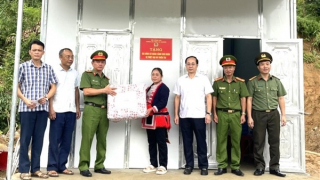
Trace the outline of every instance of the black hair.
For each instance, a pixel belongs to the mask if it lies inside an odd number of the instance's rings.
[[[199,62],[197,58],[198,57],[192,56],[190,56],[185,59],[185,64],[186,64],[188,59],[191,58],[195,58],[196,62],[197,65]]]
[[[62,57],[63,52],[66,50],[72,52],[72,50],[68,48],[64,48],[60,50],[59,53],[59,57]]]
[[[163,77],[163,73],[161,68],[157,67],[153,69],[152,72],[156,70],[158,70],[161,76],[162,77]]]
[[[44,43],[39,40],[35,39],[37,40],[33,40],[29,45],[29,49],[30,51],[33,44],[34,44],[42,46],[44,50],[45,47]]]

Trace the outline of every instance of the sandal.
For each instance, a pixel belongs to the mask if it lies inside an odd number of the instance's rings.
[[[158,167],[158,168],[156,172],[156,174],[161,175],[166,174],[167,173],[167,169],[163,166],[162,166]]]
[[[61,174],[69,175],[73,175],[74,174],[71,170],[67,169],[66,169],[60,173],[63,173]]]
[[[31,174],[31,177],[36,177],[46,179],[49,177],[48,175],[43,173],[39,170],[40,171],[37,171]]]
[[[52,171],[48,171],[47,174],[49,177],[59,177],[59,174],[54,170],[50,170]]]
[[[156,171],[156,168],[152,165],[151,165],[147,166],[147,167],[143,169],[143,172],[147,173]]]
[[[31,177],[29,173],[21,173],[20,175],[20,179],[23,180],[31,180]]]

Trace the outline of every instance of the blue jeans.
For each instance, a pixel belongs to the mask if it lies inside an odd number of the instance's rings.
[[[50,120],[50,126],[49,141],[50,141],[49,145],[48,160],[47,170],[50,171],[52,170],[60,172],[64,171],[66,168],[66,163],[68,162],[68,158],[71,146],[72,136],[74,130],[76,119],[76,113],[70,112],[66,112],[64,113],[56,113],[56,119],[54,120]]]
[[[48,112],[44,111],[37,111],[35,112],[21,112],[19,113],[20,117],[21,131],[20,138],[20,145],[19,168],[19,172],[22,173],[28,173],[29,171],[32,173],[36,172],[36,171],[40,170],[40,158],[42,150],[43,144],[44,133],[47,125]],[[30,162],[28,154],[29,147],[31,139],[32,139],[31,150],[31,164]],[[31,165],[31,171],[30,168],[30,163]]]

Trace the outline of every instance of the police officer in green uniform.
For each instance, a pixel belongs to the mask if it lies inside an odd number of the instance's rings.
[[[109,174],[112,172],[104,168],[104,164],[106,152],[106,137],[108,130],[109,125],[109,121],[107,118],[107,94],[116,95],[115,88],[111,88],[108,84],[109,84],[109,79],[104,75],[103,70],[106,64],[106,60],[108,56],[106,52],[102,50],[98,50],[91,55],[93,70],[84,72],[81,77],[80,88],[83,91],[85,108],[84,106],[82,125],[82,137],[80,151],[80,159],[78,167],[81,175],[88,177],[93,176],[89,170],[90,164],[90,151],[93,138],[96,133],[97,144],[96,147],[96,159],[94,167],[94,170],[96,173]]]
[[[213,174],[217,175],[221,175],[227,172],[228,160],[226,148],[227,148],[227,140],[228,134],[230,134],[232,147],[231,150],[231,172],[236,175],[240,176],[244,176],[243,172],[240,169],[240,144],[242,129],[242,125],[245,121],[246,109],[246,97],[248,96],[248,92],[247,88],[245,84],[245,80],[234,76],[235,67],[238,59],[231,55],[224,55],[220,60],[220,64],[223,68],[224,76],[216,79],[213,85],[214,92],[212,93],[213,97],[213,110],[214,120],[217,124],[216,129],[217,135],[217,139],[216,158],[218,163],[218,170]]]
[[[277,77],[270,75],[271,64],[273,59],[269,53],[265,52],[261,52],[255,59],[255,63],[260,73],[260,74],[251,78],[247,85],[249,93],[247,100],[248,126],[253,129],[254,147],[254,157],[256,168],[254,175],[258,176],[264,174],[265,164],[263,153],[265,143],[266,129],[268,132],[268,142],[270,146],[270,160],[269,165],[270,173],[280,177],[284,177],[287,175],[280,172],[279,168],[280,150],[279,152],[280,136],[280,122],[282,126],[286,125],[285,108],[285,98],[286,92],[281,82]],[[281,112],[281,118],[277,108],[279,104]]]

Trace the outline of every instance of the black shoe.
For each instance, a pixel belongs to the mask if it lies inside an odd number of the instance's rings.
[[[262,176],[260,175],[264,174],[264,169],[256,169],[254,173],[255,176]]]
[[[206,168],[202,168],[201,171],[201,175],[208,175],[208,169]]]
[[[214,175],[221,175],[225,173],[227,173],[227,168],[218,168],[216,172],[214,172]]]
[[[192,172],[192,168],[190,167],[186,167],[184,171],[185,176],[186,175],[190,175]]]
[[[111,171],[108,170],[104,168],[100,168],[102,169],[98,169],[94,170],[94,172],[104,174],[111,174]]]
[[[239,169],[234,169],[236,170],[231,170],[231,174],[232,173],[238,176],[244,176],[244,173]]]
[[[275,169],[277,170],[270,170],[270,172],[268,173],[281,177],[285,177],[286,175],[287,174],[281,173],[279,169]]]
[[[90,171],[88,170],[83,170],[85,171],[80,171],[80,174],[83,176],[88,177],[92,177],[92,175]]]

